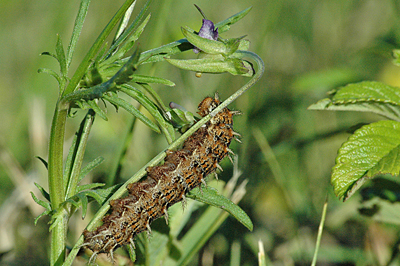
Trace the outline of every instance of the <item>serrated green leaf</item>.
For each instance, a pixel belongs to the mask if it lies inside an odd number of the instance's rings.
[[[56,79],[59,85],[62,83],[62,78],[60,77],[58,73],[57,73],[53,70],[46,68],[39,68],[38,71],[38,73],[43,73],[48,74],[50,75]]]
[[[400,88],[387,85],[379,82],[371,81],[362,81],[364,82],[355,83],[347,85],[339,89],[335,94],[333,98],[333,103],[339,103],[366,102],[370,101],[395,104],[396,105],[400,105]]]
[[[96,114],[100,116],[103,120],[108,121],[108,119],[105,112],[99,107],[96,101],[97,100],[91,100],[87,101],[87,102]]]
[[[220,34],[229,30],[231,25],[235,23],[241,19],[249,13],[252,8],[253,7],[250,7],[246,9],[236,14],[235,14],[228,18],[222,21],[215,24],[215,27],[219,29],[218,30],[219,34]]]
[[[220,194],[219,194],[217,190],[211,187],[206,188],[202,185],[202,193],[199,188],[196,188],[191,191],[188,196],[189,197],[196,200],[222,209],[226,211],[234,217],[241,223],[251,231],[253,230],[253,225],[248,215],[237,205],[227,198]]]
[[[126,110],[130,113],[135,116],[157,133],[160,133],[160,130],[156,124],[155,124],[150,120],[136,108],[132,105],[124,100],[120,98],[104,95],[103,98],[111,103],[116,105]]]
[[[386,173],[393,175],[399,175],[400,171],[400,123],[395,121],[388,121],[384,120],[364,126],[355,132],[342,146],[339,150],[336,160],[336,165],[334,166],[331,181],[336,195],[345,200],[351,196],[367,179],[372,178],[376,175]]]
[[[81,171],[78,183],[91,171],[99,165],[104,161],[104,158],[100,156],[96,158],[84,167]]]
[[[312,105],[307,109],[312,110],[321,110],[344,111],[358,111],[375,113],[400,122],[400,88],[394,87],[377,82],[371,82],[367,81],[348,85],[338,90],[332,99],[324,99]]]
[[[142,83],[153,84],[151,83],[157,84],[161,84],[169,86],[175,86],[175,83],[167,79],[157,77],[140,75],[132,75],[132,82],[138,83]]]
[[[252,76],[253,72],[251,70],[252,68],[242,60],[237,58],[226,58],[228,59],[220,58],[216,58],[212,58],[194,59],[187,60],[169,59],[164,59],[168,62],[173,65],[182,69],[198,72],[207,73],[221,73],[228,72],[234,75]]]
[[[39,190],[44,198],[50,202],[50,196],[49,194],[42,186],[35,182],[34,185],[35,183],[35,185]]]
[[[201,37],[193,32],[193,30],[187,27],[182,27],[182,32],[183,34],[191,44],[195,46],[205,53],[214,55],[217,54],[222,54],[226,55],[229,53],[229,49],[227,48],[226,44],[220,41],[217,41],[208,39]]]

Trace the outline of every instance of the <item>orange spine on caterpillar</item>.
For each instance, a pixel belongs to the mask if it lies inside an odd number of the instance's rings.
[[[240,135],[232,130],[233,121],[232,117],[239,112],[225,108],[209,120],[206,124],[191,135],[183,144],[182,149],[175,151],[167,150],[163,165],[147,168],[147,177],[144,181],[130,184],[127,187],[129,194],[124,198],[110,201],[112,212],[103,218],[103,224],[93,231],[84,231],[84,246],[93,251],[92,259],[99,253],[108,253],[113,260],[113,250],[121,246],[129,244],[134,246],[133,238],[139,233],[146,230],[150,231],[150,223],[163,215],[168,224],[168,217],[167,208],[180,201],[185,202],[185,196],[189,191],[205,182],[205,177],[217,169],[221,169],[219,162],[232,152],[229,148],[232,139]],[[216,95],[215,98],[207,97],[198,105],[198,113],[203,117],[207,115],[221,103]]]

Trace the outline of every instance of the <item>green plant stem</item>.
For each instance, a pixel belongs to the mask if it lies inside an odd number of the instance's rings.
[[[67,110],[60,108],[58,101],[55,111],[52,123],[50,136],[48,168],[49,190],[52,210],[57,210],[65,199],[64,183],[63,176],[63,147]],[[51,250],[50,257],[51,265],[61,265],[64,260],[65,255],[66,235],[66,223],[67,219],[64,221],[57,223],[51,232]],[[66,217],[67,213],[65,213]]]
[[[316,265],[318,253],[322,236],[323,229],[326,216],[328,201],[328,197],[326,197],[325,203],[324,203],[322,215],[320,224],[318,230],[318,234],[316,243],[316,247],[314,253],[313,260],[311,266],[315,266]]]
[[[232,95],[209,114],[203,118],[194,125],[169,146],[167,149],[172,150],[176,150],[186,139],[218,113],[246,91],[260,79],[265,69],[262,59],[256,53],[245,51],[237,51],[237,52],[254,60],[257,65],[258,69],[255,75],[251,78],[249,82],[247,83]],[[162,151],[128,180],[106,201],[86,227],[87,230],[93,230],[100,220],[106,214],[110,207],[109,202],[114,199],[121,198],[125,192],[126,194],[126,186],[141,179],[146,173],[146,168],[150,166],[154,166],[160,163],[164,159],[166,155],[165,151]],[[64,265],[68,266],[72,264],[84,240],[82,234],[68,256]],[[229,214],[223,214],[220,219],[221,219],[220,224],[225,218],[223,216]]]

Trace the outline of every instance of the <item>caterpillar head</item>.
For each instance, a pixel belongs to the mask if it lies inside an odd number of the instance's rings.
[[[219,101],[217,94],[215,98],[215,99],[211,97],[207,97],[199,104],[198,109],[199,110],[198,113],[199,114],[203,117],[210,113],[213,110],[220,104],[220,99]]]

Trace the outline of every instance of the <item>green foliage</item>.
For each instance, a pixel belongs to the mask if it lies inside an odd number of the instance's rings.
[[[126,191],[127,184],[138,181],[145,173],[146,167],[160,163],[166,154],[162,152],[122,186],[113,186],[107,189],[99,189],[105,184],[101,183],[81,184],[82,179],[103,162],[104,158],[98,157],[82,168],[83,160],[90,132],[96,115],[107,121],[107,113],[98,103],[111,103],[117,110],[121,108],[127,111],[157,133],[163,133],[169,144],[169,149],[175,149],[191,134],[203,125],[211,118],[211,114],[198,121],[194,127],[194,117],[190,112],[166,107],[157,93],[149,84],[161,84],[174,87],[175,83],[167,79],[146,75],[135,75],[136,70],[143,64],[165,60],[171,55],[185,51],[196,46],[201,49],[208,61],[197,61],[193,70],[209,73],[219,73],[228,72],[235,75],[254,77],[234,95],[212,112],[218,112],[249,88],[261,77],[264,67],[261,59],[255,54],[238,50],[248,48],[248,42],[240,38],[209,42],[190,31],[183,31],[187,40],[180,40],[165,46],[141,53],[135,46],[149,21],[150,14],[146,16],[150,1],[146,3],[135,19],[128,23],[136,2],[127,0],[117,12],[99,36],[79,66],[71,79],[67,78],[72,55],[87,12],[88,2],[83,1],[76,20],[72,38],[66,55],[60,36],[56,39],[56,54],[42,53],[56,59],[60,67],[60,72],[42,68],[40,72],[47,73],[56,78],[59,84],[59,95],[51,130],[49,163],[49,192],[45,191],[41,186],[37,186],[47,201],[40,200],[32,193],[33,200],[46,209],[35,221],[44,215],[51,215],[50,230],[52,234],[51,257],[51,265],[71,265],[82,244],[82,235],[64,263],[66,226],[69,219],[76,210],[82,209],[82,218],[86,217],[90,200],[94,199],[102,206],[86,228],[91,231],[110,208],[109,201],[121,197]],[[186,264],[227,217],[227,213],[211,210],[199,219],[200,227],[194,227],[182,241],[184,248],[181,256],[177,258],[180,264]],[[249,229],[253,228],[252,222],[245,212],[229,199],[208,188],[202,194],[194,190],[190,197],[198,201],[224,209]],[[163,234],[159,240],[156,236],[152,245],[144,239],[141,244],[145,245],[141,251],[148,266],[150,257],[151,264],[159,264],[159,260],[171,260],[172,265],[176,265],[172,256],[171,245],[176,241],[177,233],[174,237]],[[73,139],[65,164],[63,160],[63,149],[66,118],[75,116],[76,112],[71,109],[87,110],[87,113]],[[219,24],[226,30],[246,14],[248,9]],[[146,109],[153,119],[148,118],[143,112],[121,97],[119,92],[133,99]],[[119,21],[119,27],[109,48],[105,40]],[[258,66],[258,73],[255,75],[251,64],[241,58],[245,56],[252,58]],[[174,128],[186,133],[176,141]],[[130,249],[130,258],[136,258],[135,251]],[[190,69],[177,62],[175,65],[184,69]],[[157,249],[151,249],[155,242]],[[162,247],[164,252],[158,252]]]
[[[379,174],[384,174],[399,175],[400,171],[398,157],[400,142],[399,134],[400,132],[400,123],[395,121],[380,121],[362,127],[355,132],[342,146],[339,150],[332,176],[332,183],[334,187],[336,195],[345,199],[349,197],[368,179],[372,178]]]
[[[377,82],[365,81],[360,83],[350,84],[345,86],[334,93],[332,99],[324,99],[315,104],[311,105],[308,109],[313,110],[351,111],[370,112],[381,115],[393,120],[400,121],[400,94],[398,88]]]
[[[400,163],[398,160],[400,141],[399,135],[400,131],[399,117],[400,97],[399,88],[383,84],[379,82],[372,82],[366,81],[354,84],[350,84],[336,91],[331,99],[324,99],[315,104],[310,106],[309,109],[314,110],[352,111],[369,112],[375,113],[397,121],[380,121],[366,125],[357,130],[342,146],[339,150],[331,180],[336,195],[340,198],[347,199],[364,184],[366,180],[381,174],[390,174],[396,176],[400,174]]]
[[[208,18],[216,22],[252,5],[251,12],[236,24],[229,26],[232,31],[224,33],[220,23],[216,23],[222,39],[245,35],[251,48],[242,50],[255,51],[267,64],[266,74],[250,94],[243,95],[229,107],[244,114],[234,120],[234,127],[242,136],[242,144],[232,143],[232,150],[240,156],[240,167],[249,181],[246,187],[247,193],[239,204],[249,215],[254,224],[254,232],[250,232],[234,218],[227,218],[219,228],[187,265],[228,265],[233,253],[241,258],[237,265],[257,265],[258,241],[264,244],[266,265],[311,265],[323,203],[328,193],[328,207],[316,265],[399,265],[397,210],[389,207],[396,205],[398,177],[378,176],[368,181],[344,204],[337,200],[329,182],[337,151],[356,125],[377,121],[379,117],[369,112],[309,112],[306,107],[325,97],[326,91],[364,80],[377,80],[395,87],[399,85],[399,69],[392,65],[392,50],[399,47],[398,10],[393,1],[314,1],[248,1],[223,0],[202,2],[201,6]],[[60,3],[39,0],[34,2],[3,1],[2,28],[0,32],[4,47],[1,51],[2,81],[0,85],[2,103],[1,114],[0,200],[2,209],[2,238],[6,249],[1,250],[1,264],[48,265],[50,254],[49,217],[44,217],[34,226],[33,219],[46,209],[32,201],[20,201],[21,197],[33,191],[40,200],[47,201],[32,183],[39,183],[48,191],[46,167],[33,156],[38,155],[48,161],[48,130],[58,93],[57,80],[47,75],[35,74],[33,70],[46,67],[61,76],[59,63],[50,56],[37,56],[43,49],[56,55],[57,32],[62,38],[68,66],[67,84],[74,77],[74,89],[83,79],[73,75],[103,28],[119,8],[114,1],[85,1]],[[200,27],[202,18],[188,1],[159,1],[151,6],[151,19],[133,49],[121,61],[121,68],[138,46],[141,60],[145,60],[133,74],[163,78],[174,82],[177,88],[131,83],[159,107],[167,105],[160,113],[168,121],[168,101],[176,102],[194,114],[196,104],[206,95],[212,96],[216,90],[224,100],[245,80],[239,76],[232,77],[228,74],[195,76],[193,72],[180,70],[164,61],[164,58],[185,59],[193,58],[192,45],[182,36],[181,26],[188,26],[197,31]],[[83,180],[81,184],[94,182],[107,183],[106,188],[125,181],[159,152],[168,147],[163,133],[157,134],[133,116],[122,108],[115,112],[114,104],[94,98],[110,122],[97,120],[90,134],[82,168],[100,155],[106,159]],[[165,220],[155,221],[171,232],[183,227],[178,240],[191,228],[207,206],[198,206],[193,214],[190,208],[192,202],[189,198],[183,212],[179,204],[169,218],[177,220],[173,228],[165,225]],[[77,242],[77,228],[85,228],[100,204],[88,196],[90,202],[85,220],[81,219],[80,208],[69,218],[67,246],[72,247]],[[67,119],[64,149],[64,159],[84,112],[78,107],[72,107]],[[110,31],[117,36],[124,32],[117,29],[129,27],[146,1],[137,1],[129,21],[125,11]],[[137,262],[141,257],[140,248],[159,243],[154,238],[159,231],[152,223],[152,234],[139,237],[145,245],[136,241]],[[108,51],[115,41],[112,34],[107,36],[108,46],[102,45],[86,62],[90,65]],[[157,126],[157,121],[138,102],[121,92],[117,95],[137,108]],[[231,177],[231,164],[224,160],[218,183]],[[115,255],[117,265],[128,264],[130,260],[121,247]],[[88,260],[90,253],[79,252],[80,257],[73,260],[73,264]],[[8,152],[15,158],[16,166],[8,164],[4,156]],[[97,264],[111,265],[105,256],[98,256]],[[257,129],[264,138],[264,143],[253,134]],[[79,22],[83,30],[73,25],[74,15]],[[104,198],[110,198],[116,190],[110,193],[104,192]],[[22,184],[15,169],[21,169]],[[392,180],[379,186],[377,180]],[[161,240],[166,242],[169,235],[162,234]],[[394,111],[391,116],[397,121],[395,107]],[[155,99],[151,89],[161,98]],[[7,252],[7,247],[12,247],[12,252]],[[239,249],[233,247],[239,241]],[[79,4],[87,7],[78,9]]]
[[[253,76],[254,72],[250,63],[244,60],[238,59],[242,56],[234,53],[240,48],[247,48],[248,44],[246,40],[243,40],[243,37],[216,41],[203,38],[195,34],[193,30],[187,27],[183,27],[182,31],[184,35],[191,44],[199,49],[206,54],[204,58],[198,59],[183,60],[171,59],[166,59],[166,61],[175,66],[187,70],[208,73],[222,73],[227,72],[233,75],[241,75],[249,77]]]
[[[192,190],[189,195],[190,198],[194,199],[199,201],[222,209],[226,211],[234,217],[251,231],[253,230],[253,225],[250,219],[246,213],[242,209],[227,198],[220,194],[219,194],[217,190],[210,187],[204,188],[206,187],[197,188]]]

